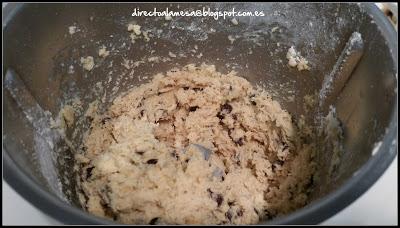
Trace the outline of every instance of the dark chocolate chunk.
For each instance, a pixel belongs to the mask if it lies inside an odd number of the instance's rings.
[[[157,217],[154,218],[150,220],[149,225],[154,225],[158,222],[159,218]]]
[[[238,146],[243,146],[243,138],[239,138],[239,139],[235,141],[235,144],[240,145]]]
[[[101,122],[103,124],[104,124],[108,121],[112,119],[110,117],[106,117],[102,119]]]
[[[275,163],[281,166],[284,164],[284,161],[280,160],[276,160]]]
[[[215,200],[217,203],[218,208],[220,205],[221,207],[221,205],[223,201],[223,196],[220,194],[216,194]]]
[[[237,210],[237,216],[241,217],[242,215],[243,217],[243,209],[241,208]]]
[[[115,137],[113,133],[112,132],[110,133],[114,141],[118,143],[118,142]]]
[[[110,206],[109,205],[109,204],[102,202],[101,205],[103,208],[105,212],[105,215],[108,217],[112,218],[113,220],[117,220],[118,217],[116,213],[114,213],[114,212]]]
[[[189,111],[192,112],[196,111],[199,107],[197,106],[191,106],[193,107],[189,107]]]
[[[305,187],[307,189],[311,188],[314,184],[314,180],[313,176],[311,176],[308,182]]]
[[[86,179],[89,179],[92,175],[92,169],[93,171],[94,167],[88,167],[86,170]]]
[[[176,158],[176,160],[179,160],[179,155],[175,152],[177,151],[175,151],[171,153],[172,157]]]
[[[254,209],[255,213],[258,215],[259,215],[259,211],[255,208]]]
[[[221,106],[221,111],[225,113],[229,114],[232,110],[233,109],[231,105],[227,103],[225,103],[225,104]]]
[[[230,222],[231,222],[232,216],[231,212],[229,211],[225,213],[225,215]]]
[[[241,161],[239,160],[237,160],[236,163],[239,167],[241,165]]]
[[[147,162],[147,164],[157,164],[158,160],[159,159],[149,159]]]
[[[212,199],[217,202],[217,205],[218,207],[221,206],[222,203],[224,199],[223,198],[222,194],[218,194],[213,192],[209,187],[207,190],[207,191]]]
[[[237,120],[237,114],[232,114],[232,118],[235,120]]]

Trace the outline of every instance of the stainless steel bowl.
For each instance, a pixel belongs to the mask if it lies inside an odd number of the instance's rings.
[[[164,27],[164,21],[149,17],[133,18],[131,14],[135,8],[151,10],[155,7],[177,9],[178,4],[136,4],[8,4],[3,10],[3,37],[4,50],[3,79],[8,70],[13,69],[20,77],[32,96],[44,110],[49,110],[54,117],[66,100],[76,95],[80,95],[85,106],[98,95],[93,90],[95,83],[108,80],[106,64],[101,64],[87,74],[78,66],[72,75],[68,73],[69,65],[78,65],[80,56],[95,55],[100,45],[112,43],[119,47],[124,43],[130,47],[130,38],[126,31],[126,23],[134,20],[157,35],[148,43],[140,43],[111,56],[107,61],[113,60],[114,75],[121,75],[119,90],[115,94],[107,87],[107,101],[132,86],[145,82],[138,79],[138,75],[147,76],[189,63],[212,63],[222,72],[233,69],[253,83],[265,85],[295,118],[305,113],[308,119],[315,119],[315,113],[304,111],[302,96],[320,90],[324,76],[328,75],[352,31],[357,31],[362,34],[365,44],[365,53],[335,103],[338,115],[343,124],[345,134],[344,151],[336,176],[327,183],[319,183],[312,196],[313,200],[309,205],[288,215],[260,223],[265,224],[307,224],[318,223],[333,215],[355,200],[371,186],[387,168],[397,153],[397,66],[398,62],[396,33],[383,14],[372,4],[316,3],[217,3],[194,4],[180,3],[179,9],[200,9],[204,6],[222,10],[234,9],[245,11],[264,10],[265,17],[239,17],[239,25],[233,27],[230,19],[196,18],[175,18]],[[66,224],[107,224],[111,222],[90,215],[79,208],[74,191],[74,180],[72,152],[61,141],[56,144],[53,150],[46,151],[37,143],[43,141],[32,123],[39,120],[26,118],[26,114],[3,86],[3,154],[5,179],[19,194],[47,214]],[[159,56],[168,56],[169,51],[187,53],[195,44],[203,52],[203,58],[188,55],[171,62],[161,62],[155,65],[145,64],[136,69],[132,78],[123,78],[127,73],[121,65],[124,57],[135,60],[151,56],[151,50],[156,49]],[[294,44],[312,65],[311,71],[300,74],[285,65],[286,50]],[[82,30],[71,37],[67,28],[73,24]],[[296,99],[292,103],[284,99],[293,89]],[[228,35],[238,36],[233,44],[227,39]],[[157,32],[157,28],[166,28],[161,32]],[[323,155],[330,151],[318,151]]]

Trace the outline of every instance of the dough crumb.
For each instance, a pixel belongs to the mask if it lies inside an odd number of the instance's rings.
[[[93,69],[94,65],[94,58],[92,56],[89,56],[85,57],[81,57],[80,61],[82,65],[85,70],[90,71]]]
[[[149,35],[149,31],[143,31],[143,37],[146,42],[149,42],[150,40],[148,33]]]
[[[234,18],[231,20],[232,24],[237,25],[238,25],[238,22],[236,18]]]
[[[175,54],[171,52],[169,52],[168,55],[172,58],[178,57],[175,55],[177,54]]]
[[[308,65],[308,61],[302,56],[301,56],[300,52],[297,52],[294,47],[295,46],[291,46],[288,50],[286,57],[288,60],[288,65],[291,67],[295,67],[297,66],[298,71],[309,70],[310,68]]]
[[[100,48],[98,53],[100,57],[103,57],[104,58],[108,56],[110,52],[111,51],[107,51],[105,46],[104,46]]]
[[[150,57],[146,60],[148,60],[148,62],[153,62],[158,63],[160,60],[161,59],[157,56],[152,56],[154,57]]]
[[[236,40],[234,36],[232,35],[228,35],[228,39],[231,43],[232,45],[235,40]]]
[[[75,73],[75,70],[73,65],[70,65],[68,68],[68,74],[72,74]]]
[[[166,21],[168,21],[172,20],[172,17],[170,15],[166,15],[165,18]]]
[[[137,36],[141,34],[141,26],[136,24],[129,24],[128,27],[128,31],[130,31],[134,32],[135,36],[136,34]]]
[[[271,33],[273,33],[280,28],[277,26],[275,28],[274,26],[271,30]]]
[[[144,38],[142,39],[146,42],[149,42],[150,40],[150,34],[149,36],[150,31],[149,30],[145,31],[142,31],[141,28],[143,28],[139,25],[135,24],[128,24],[128,26],[127,30],[132,33],[130,34],[131,42],[132,43],[134,44],[137,39]]]
[[[75,26],[69,26],[69,34],[72,35],[79,31],[79,29]]]

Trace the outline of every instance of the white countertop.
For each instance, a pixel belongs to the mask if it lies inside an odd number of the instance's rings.
[[[352,204],[333,217],[322,223],[322,225],[398,225],[398,183],[397,179],[398,175],[397,158],[394,161],[378,181],[364,194]],[[60,223],[50,218],[34,207],[20,196],[3,180],[3,225],[60,225]]]

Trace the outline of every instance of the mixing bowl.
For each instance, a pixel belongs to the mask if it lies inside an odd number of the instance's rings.
[[[304,115],[313,122],[318,116],[316,111],[305,110],[303,96],[320,92],[324,79],[331,71],[350,35],[355,31],[360,33],[364,42],[364,52],[346,84],[331,104],[335,106],[344,131],[343,153],[334,177],[327,177],[324,171],[332,158],[330,151],[318,150],[320,158],[321,181],[317,182],[308,205],[290,214],[266,221],[260,224],[309,224],[318,223],[330,217],[354,201],[376,181],[389,165],[397,153],[397,35],[391,24],[374,4],[312,3],[212,3],[202,4],[188,3],[170,4],[130,3],[126,4],[8,4],[3,9],[3,81],[7,74],[21,80],[3,89],[3,155],[5,180],[22,196],[45,213],[64,223],[71,224],[108,224],[113,222],[93,216],[80,209],[75,192],[73,147],[68,147],[63,139],[50,134],[46,130],[46,121],[51,117],[56,118],[58,112],[68,100],[78,96],[86,109],[90,102],[99,97],[103,98],[102,109],[106,108],[117,95],[136,85],[146,82],[154,74],[191,63],[204,63],[214,64],[220,72],[236,71],[252,83],[262,85],[296,118]],[[265,17],[236,17],[238,24],[231,22],[232,17],[215,19],[211,17],[174,17],[169,22],[163,17],[132,17],[132,12],[136,9],[152,11],[156,6],[158,10],[188,10],[207,8],[213,10],[264,11]],[[295,46],[310,62],[311,70],[300,72],[287,66],[286,53],[290,46]],[[138,40],[133,45],[126,25],[133,21],[142,26],[142,31],[148,31],[150,41]],[[148,59],[157,55],[161,60],[141,64],[132,71],[123,67],[125,60],[138,61]],[[80,57],[93,55],[96,65],[90,72],[84,70],[80,64]],[[103,44],[111,49],[111,55],[105,59],[98,58],[97,51]],[[85,128],[72,137],[68,130],[65,135],[78,146]],[[99,88],[97,83],[109,81],[120,86]],[[168,61],[169,52],[176,53],[177,57]],[[196,45],[198,53],[191,51]],[[71,26],[75,33],[68,31]]]

